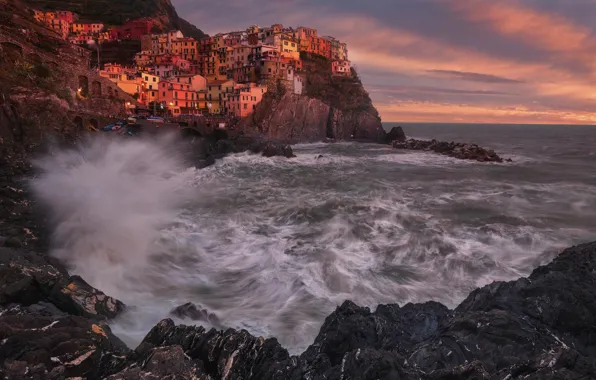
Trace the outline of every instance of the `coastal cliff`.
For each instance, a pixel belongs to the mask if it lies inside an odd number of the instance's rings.
[[[240,122],[240,129],[249,134],[256,134],[265,138],[291,143],[321,141],[326,139],[337,140],[357,140],[383,142],[385,135],[379,115],[355,71],[352,70],[351,76],[332,76],[331,71],[331,62],[323,57],[307,54],[302,54],[306,79],[304,85],[303,94],[297,95],[280,85],[276,86],[270,93],[266,94],[254,113]]]
[[[40,144],[47,135],[53,134],[61,139],[69,139],[81,133],[91,126],[96,128],[115,117],[124,117],[126,103],[136,104],[136,100],[108,80],[99,76],[97,72],[89,69],[89,52],[60,39],[54,32],[34,22],[28,9],[17,1],[0,0],[0,18],[2,26],[0,35],[0,152],[30,151]]]

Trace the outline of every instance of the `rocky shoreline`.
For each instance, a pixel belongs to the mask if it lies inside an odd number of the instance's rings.
[[[94,288],[77,276],[71,276],[60,262],[46,254],[42,221],[36,222],[27,188],[19,179],[31,174],[29,165],[15,168],[5,161],[1,167],[0,197],[3,212],[0,234],[6,237],[0,247],[0,379],[209,379],[443,379],[596,379],[596,242],[569,248],[548,265],[537,268],[529,277],[510,282],[497,282],[474,291],[456,308],[451,310],[439,303],[379,305],[374,312],[346,301],[327,317],[313,344],[302,355],[292,356],[273,338],[256,337],[243,330],[225,329],[215,315],[197,305],[186,304],[171,310],[172,317],[187,319],[192,326],[177,325],[170,319],[164,319],[153,328],[138,347],[130,350],[109,328],[108,321],[126,311],[126,305]],[[225,154],[249,150],[258,154],[292,156],[291,148],[240,136],[231,137],[223,133],[201,136],[190,133],[184,137],[196,158],[206,166]],[[204,322],[219,328],[208,330],[200,326]]]
[[[396,149],[424,151],[430,151],[447,156],[464,160],[472,160],[480,162],[512,162],[512,159],[504,159],[497,154],[492,150],[486,149],[475,144],[439,141],[434,139],[430,140],[408,139],[401,127],[394,127],[386,134],[385,143],[390,144]]]
[[[77,276],[69,277],[43,255],[4,248],[0,249],[0,374],[5,379],[62,379],[69,378],[106,379],[438,379],[596,379],[595,343],[596,325],[596,242],[565,249],[551,264],[537,268],[529,277],[510,282],[495,283],[474,291],[453,311],[436,302],[401,305],[379,305],[375,312],[346,301],[327,318],[313,344],[300,356],[291,356],[275,339],[251,336],[247,331],[206,329],[199,326],[175,325],[171,319],[164,319],[153,328],[137,348],[130,350],[110,330],[105,321],[123,311],[124,305],[88,285]],[[173,311],[176,316],[202,320],[216,317],[188,303]]]

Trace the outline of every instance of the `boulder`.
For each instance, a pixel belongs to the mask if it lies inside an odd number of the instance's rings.
[[[199,308],[192,303],[187,303],[177,307],[169,312],[174,316],[184,319],[184,318],[189,319],[196,321],[208,322],[211,326],[218,327],[222,326],[221,322],[218,317],[214,314],[203,308]]]
[[[390,132],[386,134],[385,139],[385,143],[390,144],[394,141],[404,141],[406,140],[406,136],[401,126],[397,126],[399,127],[393,127],[390,131]]]

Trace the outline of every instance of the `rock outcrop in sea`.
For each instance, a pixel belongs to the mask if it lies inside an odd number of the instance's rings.
[[[511,159],[504,160],[493,150],[486,149],[475,144],[448,142],[434,140],[425,140],[410,139],[406,140],[395,140],[392,144],[393,148],[400,149],[427,151],[432,151],[440,154],[459,159],[472,160],[480,162],[511,162]]]
[[[262,138],[287,143],[316,142],[326,140],[353,140],[375,142],[384,142],[385,134],[378,114],[355,71],[348,77],[331,76],[331,62],[322,57],[302,54],[306,79],[302,96],[294,94],[280,85],[266,94],[254,113],[246,119],[242,120],[239,127],[246,135],[256,135]]]
[[[13,268],[21,268],[8,280],[4,279],[0,287],[0,377],[11,379],[62,379],[70,377],[93,379],[301,379],[587,379],[596,378],[596,287],[596,242],[566,249],[549,265],[538,267],[529,277],[510,282],[496,282],[474,291],[453,311],[438,303],[379,305],[374,312],[347,300],[327,318],[313,344],[300,356],[292,356],[273,338],[254,337],[246,331],[206,329],[200,326],[175,325],[171,319],[164,319],[151,330],[139,346],[131,350],[112,334],[104,319],[115,311],[121,311],[121,304],[76,279],[67,281],[49,265],[43,256],[5,248],[0,254],[2,270],[12,273]],[[188,304],[175,309],[176,314],[200,320],[209,317],[209,313]],[[61,301],[53,296],[53,290],[61,292],[69,301]],[[29,297],[14,297],[20,293]]]

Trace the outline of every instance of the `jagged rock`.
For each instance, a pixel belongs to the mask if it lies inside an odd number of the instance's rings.
[[[389,144],[390,144],[394,141],[404,141],[406,140],[406,136],[401,126],[397,126],[399,127],[393,127],[390,131],[385,137],[385,142]]]
[[[253,337],[247,331],[237,331],[230,329],[223,331],[217,331],[213,329],[207,331],[202,327],[175,326],[172,320],[166,319],[157,324],[148,334],[136,350],[137,360],[146,360],[154,351],[155,347],[165,347],[180,346],[192,361],[207,375],[214,379],[286,379],[284,374],[290,358],[286,350],[282,348],[275,339],[267,339]]]
[[[221,322],[218,317],[214,314],[205,309],[201,309],[192,303],[187,303],[177,307],[170,311],[170,314],[179,318],[185,318],[197,321],[207,322],[211,325],[215,327],[222,327]]]
[[[173,346],[153,348],[148,355],[140,360],[131,364],[124,370],[107,378],[107,380],[164,380],[187,379],[203,379],[208,380],[213,379],[209,376],[205,375],[200,361],[192,360],[186,355],[183,349],[178,345]]]
[[[3,362],[0,371],[1,378],[16,379],[62,379],[70,377],[82,377],[92,379],[101,378],[101,373],[113,373],[123,368],[125,356],[129,351],[123,343],[112,334],[108,326],[94,323],[87,319],[75,316],[48,316],[36,313],[28,308],[14,307],[0,312],[0,356]]]
[[[71,314],[96,319],[104,319],[113,318],[124,309],[124,305],[119,301],[108,296],[89,285],[78,276],[68,277],[64,270],[50,261],[44,256],[31,252],[20,252],[5,248],[0,248],[0,305],[6,305],[12,303],[17,303],[27,306],[44,300],[53,304],[61,310]]]
[[[405,139],[403,140],[397,140],[393,141],[393,147],[397,149],[432,151],[444,155],[460,159],[473,160],[480,162],[503,162],[504,160],[495,153],[494,150],[488,150],[475,144],[469,144],[449,142],[443,142],[435,140],[427,140]],[[508,158],[507,162],[512,162],[512,160]]]
[[[110,319],[115,317],[124,310],[124,304],[114,298],[107,296],[102,292],[94,288],[88,284],[79,276],[72,276],[66,281],[62,281],[54,286],[49,296],[49,300],[60,309],[74,315],[78,315],[95,319]]]

